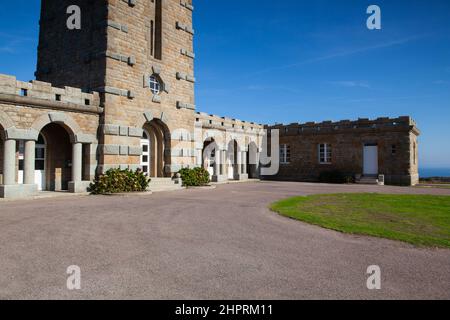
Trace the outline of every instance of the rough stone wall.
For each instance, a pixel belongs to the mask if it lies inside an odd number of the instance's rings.
[[[227,149],[227,145],[232,140],[236,140],[240,149],[243,151],[247,150],[248,146],[251,142],[254,142],[258,148],[261,148],[262,140],[264,133],[264,129],[263,125],[245,121],[212,115],[197,111],[195,120],[196,126],[196,140],[197,142],[196,149],[203,149],[203,142],[212,138],[219,146],[223,150]]]
[[[85,172],[84,177],[90,181],[94,176],[97,163],[96,154],[98,143],[98,127],[100,115],[104,110],[99,107],[100,98],[98,93],[84,93],[79,89],[69,87],[57,88],[48,83],[37,81],[26,82],[18,81],[12,76],[0,75],[0,137],[2,141],[6,138],[18,140],[37,140],[38,134],[51,123],[59,125],[69,136],[69,150],[56,150],[59,143],[53,143],[56,147],[55,156],[58,152],[63,156],[70,159],[71,150],[70,143],[75,141],[85,143],[89,148],[89,152],[85,152],[85,167],[89,168],[89,172]],[[62,184],[67,184],[69,173],[70,169],[66,168],[60,172]],[[3,167],[3,143],[0,145],[0,173]],[[48,163],[52,163],[50,157]]]
[[[417,161],[414,166],[412,153],[413,143],[419,134],[415,124],[409,117],[401,117],[396,119],[380,118],[374,121],[363,119],[356,121],[350,121],[314,123],[284,125],[275,125],[268,129],[280,129],[280,145],[286,144],[290,146],[290,164],[280,164],[280,169],[278,175],[265,178],[282,180],[317,181],[321,172],[337,170],[346,174],[359,175],[363,174],[363,148],[365,144],[378,144],[378,160],[379,174],[384,174],[387,184],[411,185],[418,183],[418,172]],[[331,164],[321,164],[319,160],[318,145],[322,143],[332,144],[332,159]],[[394,155],[392,149],[394,145],[396,150]]]
[[[18,129],[31,130],[38,120],[43,117],[50,114],[64,113],[75,121],[75,125],[81,129],[82,134],[87,134],[96,137],[98,127],[99,115],[103,110],[99,107],[100,101],[98,93],[84,93],[79,89],[70,87],[58,88],[54,87],[49,83],[38,81],[25,82],[17,81],[15,77],[0,74],[0,111],[7,116],[11,123],[8,125],[3,124],[5,130],[12,126]],[[22,90],[26,90],[25,96]]]
[[[121,28],[108,27],[107,32],[107,43],[108,57],[106,63],[105,87],[100,89],[105,94],[104,102],[105,112],[102,121],[104,135],[101,140],[103,150],[100,161],[104,170],[112,166],[137,167],[140,163],[139,150],[143,124],[157,118],[167,126],[171,134],[170,145],[166,146],[166,153],[176,148],[193,149],[193,139],[178,139],[181,130],[193,136],[195,116],[194,111],[194,58],[191,53],[189,57],[185,52],[193,53],[192,8],[188,8],[178,0],[162,0],[162,46],[161,59],[154,58],[150,53],[149,34],[150,21],[155,19],[155,9],[156,1],[137,1],[134,6],[123,0],[110,0],[108,8],[108,20]],[[160,95],[153,95],[148,85],[149,77],[155,73],[161,80],[163,87]],[[181,163],[192,166],[195,161],[194,155],[188,154],[181,156],[173,153],[171,163]],[[120,150],[127,146],[131,152],[121,154]],[[170,167],[172,173],[178,171],[179,166]]]
[[[107,0],[56,0],[41,0],[40,30],[38,52],[38,61],[36,75],[37,80],[51,83],[56,87],[68,86],[81,88],[85,91],[91,91],[95,88],[104,86],[104,77],[106,58],[104,54],[106,50]],[[67,8],[72,5],[78,5],[81,10],[81,30],[69,30],[66,25],[68,17]]]

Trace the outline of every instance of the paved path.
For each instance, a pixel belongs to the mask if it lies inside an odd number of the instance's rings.
[[[110,197],[81,196],[16,202],[0,202],[0,298],[41,299],[117,298],[134,299],[268,299],[355,298],[359,299],[426,298],[450,298],[450,250],[418,249],[403,243],[367,237],[345,235],[278,216],[267,209],[268,204],[277,199],[302,194],[372,191],[398,193],[430,193],[450,195],[450,190],[440,189],[382,187],[374,186],[338,186],[300,183],[263,182],[242,184],[222,185],[213,190],[188,190],[144,196]],[[71,265],[80,265],[82,273],[82,291],[70,291],[66,289],[66,268]],[[370,292],[366,287],[366,270],[369,265],[380,265],[382,272],[382,290]]]

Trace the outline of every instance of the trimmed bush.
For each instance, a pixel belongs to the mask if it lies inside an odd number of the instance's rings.
[[[210,183],[210,179],[209,172],[205,169],[201,167],[197,168],[190,169],[186,168],[179,171],[179,173],[183,182],[183,186],[190,187],[205,186],[209,184]]]
[[[146,191],[150,183],[150,179],[140,170],[133,171],[128,169],[124,170],[116,169],[109,169],[105,174],[98,177],[94,182],[90,184],[89,191],[93,194],[112,194],[117,193],[138,192],[142,192]]]
[[[320,173],[319,177],[319,181],[323,183],[344,184],[353,183],[356,181],[355,180],[353,176],[354,175],[346,174],[337,170],[333,170],[335,171],[325,171]]]

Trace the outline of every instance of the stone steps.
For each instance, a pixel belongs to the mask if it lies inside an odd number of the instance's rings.
[[[170,178],[151,178],[151,182],[150,182],[148,190],[155,192],[172,191],[179,190],[183,189],[182,185],[175,180],[174,180]]]
[[[384,185],[384,183],[380,182],[380,180],[376,177],[366,176],[364,176],[355,182],[358,184],[369,185]]]

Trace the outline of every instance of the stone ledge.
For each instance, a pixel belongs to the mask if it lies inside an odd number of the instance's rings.
[[[95,106],[78,105],[78,104],[59,102],[36,98],[24,97],[15,95],[7,94],[0,93],[0,103],[12,105],[18,105],[36,108],[57,110],[60,111],[69,111],[86,113],[97,114],[103,114],[103,108]]]
[[[70,193],[85,193],[87,192],[91,182],[89,181],[83,181],[75,182],[71,181],[70,183],[69,181],[68,188]]]
[[[0,185],[0,198],[14,199],[15,198],[24,198],[34,196],[37,194],[38,190],[37,185],[31,185],[17,184],[15,185]]]
[[[192,35],[196,34],[195,33],[195,31],[191,27],[184,24],[178,21],[176,23],[176,29],[182,30]]]
[[[194,6],[190,4],[186,1],[184,0],[180,0],[180,5],[191,11],[194,11]]]

